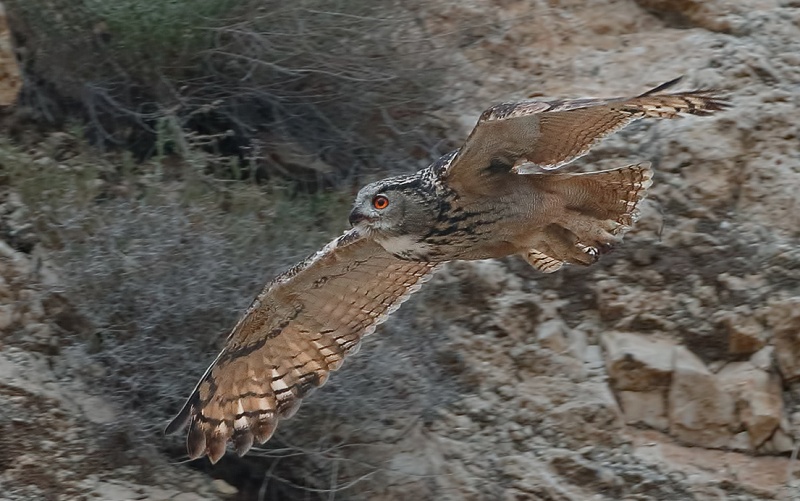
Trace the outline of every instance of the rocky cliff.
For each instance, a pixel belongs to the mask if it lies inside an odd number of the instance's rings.
[[[570,268],[542,276],[520,260],[451,264],[368,341],[356,359],[311,398],[292,421],[283,422],[277,443],[305,451],[300,461],[267,443],[258,462],[204,470],[238,486],[234,488],[166,458],[153,437],[148,445],[126,443],[129,412],[111,395],[96,395],[87,381],[70,377],[81,349],[59,350],[58,335],[73,319],[68,297],[56,301],[50,292],[61,276],[43,245],[22,245],[34,207],[25,207],[12,190],[3,189],[0,210],[0,422],[4,452],[0,480],[11,499],[261,499],[269,482],[285,482],[265,469],[279,455],[306,479],[308,499],[631,500],[735,500],[800,499],[800,370],[800,125],[800,3],[788,0],[709,1],[609,0],[472,0],[431,4],[418,18],[434,41],[456,38],[458,49],[449,55],[452,97],[436,115],[461,126],[450,133],[453,142],[464,138],[481,111],[495,101],[526,97],[634,94],[683,74],[683,87],[715,87],[729,94],[734,108],[713,117],[637,124],[610,139],[581,160],[576,168],[593,169],[651,160],[657,173],[640,220],[619,248],[589,269]],[[341,399],[363,403],[363,412],[351,412]],[[307,431],[319,429],[323,415],[325,437]]]

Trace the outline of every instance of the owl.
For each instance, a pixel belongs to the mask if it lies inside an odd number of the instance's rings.
[[[599,140],[640,118],[676,118],[685,114],[705,116],[729,106],[726,100],[709,90],[667,93],[677,79],[635,97],[626,98],[529,101],[498,104],[485,111],[462,147],[413,175],[392,177],[364,186],[357,195],[349,220],[352,228],[266,286],[231,331],[221,352],[203,375],[180,412],[167,427],[168,434],[188,425],[187,450],[192,459],[207,455],[213,464],[223,456],[229,441],[240,456],[271,437],[280,419],[291,418],[303,398],[326,382],[331,372],[337,370],[347,356],[356,352],[363,337],[371,333],[446,261],[473,260],[519,255],[539,271],[552,273],[566,264],[590,265],[617,243],[637,218],[637,207],[651,184],[652,171],[646,162],[598,172],[564,173],[552,171],[587,153]]]

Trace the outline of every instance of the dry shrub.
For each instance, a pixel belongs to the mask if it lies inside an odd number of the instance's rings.
[[[277,173],[299,179],[311,187],[351,180],[367,169],[408,169],[407,156],[412,149],[418,157],[427,157],[436,144],[419,127],[421,115],[447,93],[442,75],[447,60],[414,17],[416,2],[303,0],[285,2],[278,0],[196,0],[192,1],[132,0],[70,2],[66,0],[8,0],[6,7],[22,58],[26,79],[22,102],[47,120],[58,124],[71,115],[81,115],[88,125],[87,136],[96,144],[129,147],[141,160],[157,152],[156,143],[165,120],[185,138],[165,143],[166,149],[181,153],[181,140],[201,144],[208,150],[254,161],[244,163],[244,174],[266,176]]]
[[[132,443],[159,443],[179,459],[184,457],[183,436],[162,438],[160,432],[166,420],[176,412],[244,307],[268,279],[332,236],[318,229],[332,224],[319,218],[343,219],[341,210],[324,215],[324,204],[312,211],[303,199],[290,202],[264,219],[255,214],[223,215],[217,211],[164,201],[110,203],[95,213],[94,233],[79,241],[67,241],[59,258],[67,274],[64,295],[77,303],[98,329],[86,345],[91,350],[90,359],[105,369],[98,381],[95,374],[82,375],[130,412]],[[390,442],[444,401],[455,390],[439,382],[437,363],[442,336],[417,333],[412,307],[366,343],[363,351],[307,402],[295,419],[283,423],[277,437],[264,448],[241,460],[231,455],[210,474],[227,476],[229,482],[257,491],[263,489],[292,498],[301,491],[310,499],[327,498],[331,488],[341,497],[370,488],[370,479],[384,467],[380,460],[368,461],[370,444]]]
[[[88,149],[61,162],[27,153],[7,144],[0,144],[0,177],[36,211],[32,214],[39,241],[45,244],[60,273],[61,283],[53,292],[87,320],[60,340],[69,360],[85,361],[67,370],[98,394],[117,403],[124,418],[112,427],[131,447],[142,450],[156,446],[178,460],[185,460],[184,436],[164,437],[161,432],[167,420],[178,410],[242,311],[266,281],[337,235],[344,228],[352,195],[335,193],[297,194],[283,187],[226,181],[204,174],[213,158],[193,152],[194,164],[182,164],[165,174],[164,161],[136,164],[99,158]],[[447,356],[446,338],[426,307],[425,289],[366,341],[364,346],[326,386],[306,400],[297,416],[282,423],[272,441],[241,459],[230,453],[210,473],[240,487],[247,499],[327,499],[335,492],[337,499],[366,499],[386,481],[387,445],[430,416],[459,389],[442,370],[441,358]],[[192,466],[208,468],[203,459]]]

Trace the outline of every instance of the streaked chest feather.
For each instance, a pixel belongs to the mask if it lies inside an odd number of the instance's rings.
[[[418,237],[411,235],[400,235],[398,236],[376,236],[376,241],[388,252],[402,259],[425,261],[429,258],[433,250],[430,244],[420,241]]]
[[[465,255],[483,255],[481,249],[488,244],[493,246],[498,228],[498,221],[503,218],[502,210],[498,213],[491,211],[487,213],[457,209],[448,214],[443,214],[429,226],[422,230],[398,235],[376,235],[375,239],[386,251],[401,259],[419,261],[437,262],[458,259]]]

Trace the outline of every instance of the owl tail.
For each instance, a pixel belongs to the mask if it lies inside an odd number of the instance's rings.
[[[648,162],[616,169],[586,173],[547,175],[539,177],[548,191],[558,193],[564,201],[564,210],[545,230],[536,247],[523,254],[523,258],[540,271],[551,272],[558,270],[563,263],[589,265],[597,261],[600,255],[609,251],[613,245],[621,240],[623,234],[631,227],[638,217],[638,206],[652,183],[652,171]]]

